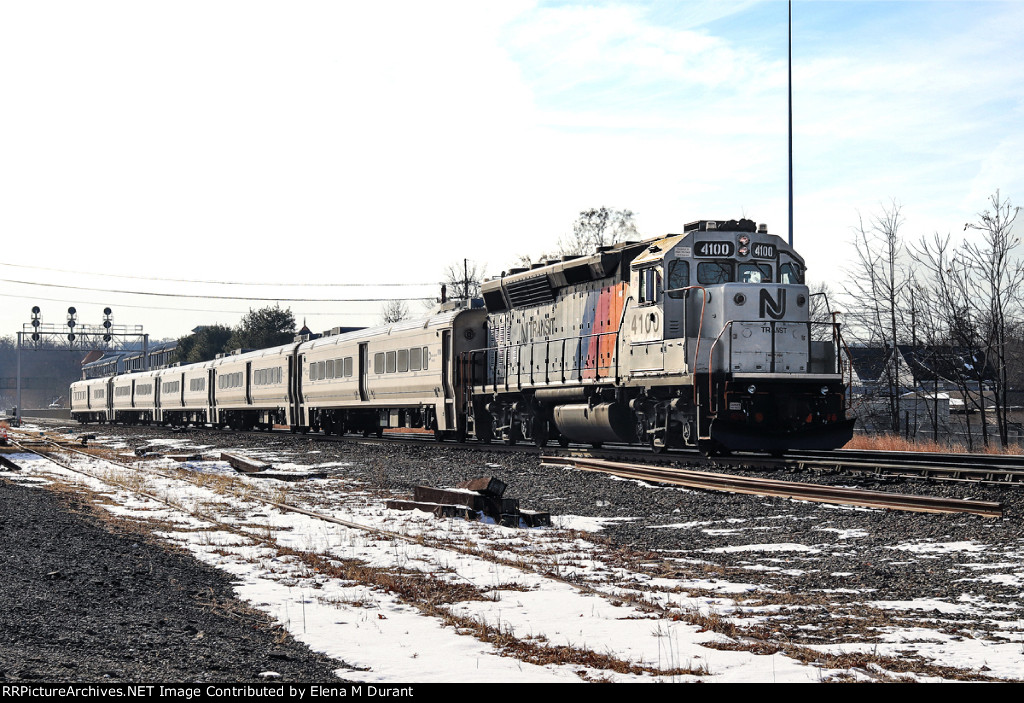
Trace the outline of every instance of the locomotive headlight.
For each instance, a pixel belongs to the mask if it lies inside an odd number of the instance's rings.
[[[752,384],[748,386],[746,390],[747,390],[748,394],[752,395],[756,392],[757,388],[756,385]]]
[[[743,305],[746,301],[746,296],[742,293],[736,293],[734,297],[734,303],[737,305]]]
[[[802,307],[806,304],[806,300],[805,295],[802,294],[798,295],[796,300],[798,307]]]
[[[820,388],[820,392],[822,396],[826,396],[828,394],[829,390],[828,386],[823,386]]]

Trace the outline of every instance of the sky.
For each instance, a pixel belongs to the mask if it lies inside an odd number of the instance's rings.
[[[745,216],[787,236],[787,4],[783,2],[391,2],[18,2],[0,1],[0,232],[0,337],[20,331],[38,304],[44,323],[64,325],[68,305],[77,307],[80,324],[99,324],[108,305],[117,325],[140,326],[154,339],[178,336],[201,324],[235,324],[247,310],[279,302],[313,330],[377,324],[384,299],[435,297],[446,268],[468,258],[491,276],[511,267],[519,256],[552,252],[582,210],[604,206],[632,211],[645,238],[680,231],[687,221]],[[794,237],[815,281],[837,282],[851,259],[853,227],[897,202],[909,240],[938,232],[959,238],[995,192],[1024,204],[1024,175],[1017,166],[1024,141],[1024,2],[833,2],[798,0],[793,3]]]

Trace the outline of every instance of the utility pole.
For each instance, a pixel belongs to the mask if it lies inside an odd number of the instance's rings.
[[[793,210],[793,121],[792,94],[792,0],[789,0],[788,58],[788,157],[789,229],[788,243],[792,248],[794,239]]]

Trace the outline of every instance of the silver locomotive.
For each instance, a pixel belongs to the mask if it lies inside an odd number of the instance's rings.
[[[616,244],[589,256],[570,258],[507,274],[482,285],[488,316],[488,347],[469,353],[470,385],[474,402],[470,433],[482,439],[578,442],[641,442],[659,451],[670,446],[698,447],[710,453],[737,450],[779,452],[793,448],[835,448],[851,438],[854,420],[847,419],[838,324],[812,322],[803,260],[786,242],[750,221],[700,221],[686,224],[683,233],[642,242]]]

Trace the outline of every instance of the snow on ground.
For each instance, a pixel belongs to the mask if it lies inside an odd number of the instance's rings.
[[[708,648],[708,643],[732,643],[731,639],[672,615],[679,612],[724,617],[739,609],[743,598],[763,587],[721,579],[656,578],[624,569],[607,548],[579,536],[581,532],[599,532],[608,519],[559,515],[553,528],[525,530],[385,509],[381,498],[348,479],[317,480],[315,493],[306,493],[300,485],[238,475],[222,462],[148,461],[135,472],[101,459],[73,455],[72,464],[95,477],[88,478],[31,455],[7,455],[23,470],[0,475],[24,483],[73,482],[101,495],[104,507],[118,516],[150,521],[159,537],[188,549],[198,558],[234,575],[239,596],[271,614],[301,641],[352,666],[337,672],[347,679],[366,682],[581,681],[815,682],[841,675],[870,679],[871,673],[812,666],[783,655]],[[999,640],[982,635],[968,641],[930,628],[889,628],[880,643],[842,642],[812,647],[824,653],[871,652],[902,656],[914,651],[949,666],[964,666],[1006,679],[1019,677],[1024,668],[1020,628],[1003,622],[1008,632]],[[931,601],[864,601],[873,608],[934,613],[936,617],[989,607],[997,621],[997,603]],[[465,591],[465,598],[439,602],[434,608],[385,584],[411,578]],[[520,651],[562,647],[593,655],[573,663],[532,663],[500,648],[501,636],[520,642]],[[762,542],[707,551],[816,555],[820,551],[814,544]],[[984,549],[984,544],[931,542],[898,545],[892,548],[919,555]],[[312,466],[292,462],[294,453],[274,452],[275,470],[299,473],[345,468],[344,461]],[[320,511],[365,529],[282,511],[255,500],[259,496]],[[676,527],[726,533],[745,528],[741,519],[721,523],[682,523]],[[150,468],[187,470],[203,476],[196,484],[148,473]],[[300,557],[303,553],[323,557],[322,569]],[[241,494],[228,492],[219,476],[242,488]],[[196,450],[184,441],[166,440],[163,445]],[[776,567],[750,565],[751,577]],[[865,535],[855,529],[839,536],[852,541]],[[747,612],[770,617],[772,606]],[[115,437],[106,446],[125,446]]]

